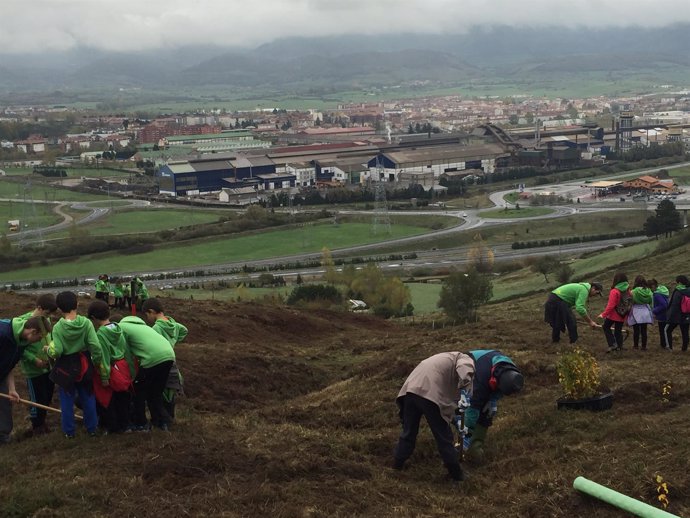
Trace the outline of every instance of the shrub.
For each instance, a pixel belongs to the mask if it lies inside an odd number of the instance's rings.
[[[556,278],[561,284],[565,284],[569,282],[574,272],[571,266],[565,263],[563,263],[556,268],[555,273]]]
[[[461,322],[477,321],[477,309],[492,297],[492,283],[490,277],[471,269],[467,273],[459,272],[451,273],[443,284],[437,306],[442,309],[450,319],[457,320]]]
[[[575,349],[562,355],[557,364],[557,368],[558,378],[566,398],[575,400],[593,397],[597,394],[600,384],[600,369],[596,360],[590,353],[576,347]]]
[[[325,301],[329,301],[335,304],[340,304],[342,301],[342,295],[338,289],[332,285],[314,284],[310,284],[308,285],[300,285],[295,287],[290,294],[287,300],[287,305],[294,305],[300,302],[310,302],[318,300]]]

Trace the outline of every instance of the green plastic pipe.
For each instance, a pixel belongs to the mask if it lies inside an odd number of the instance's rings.
[[[580,476],[575,479],[573,483],[573,488],[635,515],[642,518],[681,518],[677,516],[625,495],[592,481]]]

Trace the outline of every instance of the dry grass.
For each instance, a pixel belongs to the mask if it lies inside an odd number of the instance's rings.
[[[658,472],[670,483],[670,512],[690,516],[690,475],[687,469],[690,448],[686,439],[690,390],[687,376],[690,353],[660,351],[655,328],[650,328],[650,350],[645,353],[629,350],[616,355],[605,354],[604,335],[581,326],[581,346],[596,353],[605,383],[615,392],[614,409],[600,413],[556,410],[556,400],[560,395],[554,368],[560,349],[549,345],[549,329],[541,321],[543,294],[485,307],[478,324],[436,330],[384,322],[366,316],[205,301],[181,301],[169,312],[190,327],[189,343],[178,345],[179,364],[186,378],[188,396],[180,401],[178,421],[172,433],[141,434],[65,440],[57,433],[1,447],[0,516],[174,516],[283,517],[422,516],[617,517],[623,514],[606,504],[580,496],[570,487],[579,474],[656,506],[653,476]],[[498,348],[511,355],[524,370],[527,381],[525,392],[500,402],[499,415],[489,434],[490,448],[485,466],[467,466],[470,478],[458,487],[448,483],[429,430],[423,425],[409,468],[399,473],[388,468],[399,428],[394,398],[407,373],[423,358],[443,350],[467,350],[475,348]],[[31,305],[26,297],[6,296],[0,314],[14,314]],[[669,402],[662,402],[661,386],[669,379],[673,384]],[[17,430],[24,428],[24,408],[16,408]],[[592,314],[603,308],[604,299],[593,302]]]

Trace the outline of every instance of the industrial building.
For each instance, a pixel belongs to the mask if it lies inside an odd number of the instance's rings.
[[[363,141],[355,142],[344,142],[239,151],[200,155],[195,159],[171,161],[160,168],[160,193],[172,196],[191,196],[219,192],[224,189],[241,189],[250,187],[257,191],[269,191],[297,187],[311,187],[361,184],[371,180],[390,182],[402,187],[419,183],[426,191],[434,187],[442,174],[455,171],[480,170],[490,175],[498,167],[507,166],[517,147],[502,133],[499,138],[492,134],[482,135],[448,135],[432,138],[423,135],[412,138],[407,137],[396,143]]]

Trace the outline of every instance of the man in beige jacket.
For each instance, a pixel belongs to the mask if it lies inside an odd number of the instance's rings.
[[[471,396],[473,378],[475,373],[475,365],[472,356],[459,352],[443,352],[430,357],[422,361],[407,378],[395,400],[399,407],[402,424],[402,432],[395,450],[393,468],[402,469],[405,462],[413,453],[421,417],[425,417],[437,443],[438,451],[452,479],[459,481],[465,477],[460,466],[452,432],[449,424],[457,407],[460,390],[464,390]]]

